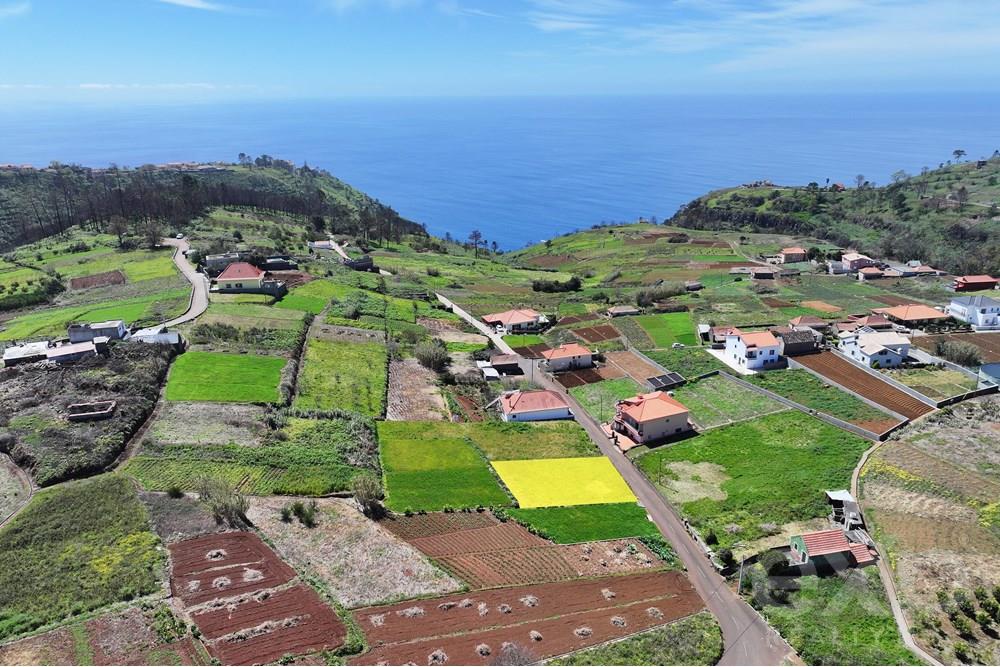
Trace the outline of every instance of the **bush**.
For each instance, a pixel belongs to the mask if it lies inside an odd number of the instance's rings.
[[[236,529],[243,529],[250,525],[246,513],[249,508],[249,504],[245,496],[237,492],[234,486],[229,481],[205,476],[198,480],[197,485],[200,499],[210,510],[218,523],[225,523],[230,527]]]
[[[381,518],[386,513],[381,503],[382,495],[381,485],[377,477],[372,474],[359,474],[352,479],[352,492],[363,514],[367,517],[373,519]]]
[[[582,282],[579,277],[574,276],[564,282],[549,280],[534,280],[532,284],[532,289],[537,292],[556,293],[576,291],[580,290],[582,286]]]
[[[437,372],[443,371],[450,361],[450,358],[445,343],[438,339],[434,339],[417,344],[414,348],[414,355],[422,365]]]
[[[782,553],[776,550],[771,549],[763,553],[759,559],[760,564],[769,575],[773,575],[779,573],[787,566],[788,562],[786,556]]]
[[[635,300],[638,307],[646,307],[650,306],[655,302],[686,293],[686,287],[681,283],[663,283],[656,286],[643,288],[637,291],[635,295]]]
[[[317,525],[316,519],[317,505],[317,501],[313,500],[306,503],[299,501],[293,502],[291,506],[291,512],[300,522],[304,526],[311,529]]]
[[[183,490],[179,486],[175,485],[172,485],[168,488],[167,493],[168,497],[175,499],[183,498],[185,494]]]
[[[946,340],[942,341],[938,341],[935,346],[935,354],[954,363],[965,366],[978,366],[982,364],[982,355],[980,349],[971,343],[965,341]]]

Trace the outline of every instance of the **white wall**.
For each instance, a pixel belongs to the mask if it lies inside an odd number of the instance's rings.
[[[501,416],[504,421],[515,422],[542,421],[564,419],[571,419],[573,416],[571,410],[567,407],[544,410],[512,414],[508,414],[501,412]]]

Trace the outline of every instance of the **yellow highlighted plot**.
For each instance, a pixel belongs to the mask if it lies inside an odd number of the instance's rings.
[[[514,496],[522,508],[527,508],[629,502],[637,501],[635,496],[609,460],[604,457],[586,457],[528,460],[492,461],[493,467]]]

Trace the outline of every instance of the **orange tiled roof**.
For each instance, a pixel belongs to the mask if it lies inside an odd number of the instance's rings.
[[[620,401],[621,411],[640,423],[644,423],[677,415],[689,413],[688,408],[672,397],[661,391],[656,391]]]
[[[532,309],[513,309],[515,310],[504,311],[499,313],[487,314],[482,317],[483,321],[490,323],[499,323],[505,326],[519,324],[523,324],[536,321],[541,316],[538,312]]]
[[[246,262],[237,262],[229,264],[223,272],[218,276],[217,280],[255,279],[262,277],[266,273],[262,270]]]
[[[538,390],[536,391],[516,391],[502,396],[500,400],[502,409],[505,414],[513,414],[563,408],[567,408],[568,404],[563,397],[554,391],[548,390]]]
[[[810,557],[819,556],[836,553],[846,552],[850,550],[850,545],[843,531],[839,529],[832,529],[830,530],[820,531],[803,534],[802,537],[807,553]]]
[[[589,349],[577,343],[568,343],[562,345],[557,348],[547,350],[542,353],[545,358],[550,360],[578,356],[588,356],[592,354]]]
[[[773,334],[768,330],[763,332],[745,333],[738,334],[741,339],[747,347],[763,347],[778,346],[779,343]]]

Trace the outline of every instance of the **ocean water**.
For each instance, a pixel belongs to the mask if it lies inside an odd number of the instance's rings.
[[[52,160],[95,166],[236,159],[237,153],[268,154],[323,168],[397,209],[404,216],[426,224],[430,232],[464,238],[475,228],[507,250],[601,222],[670,217],[679,206],[709,190],[761,179],[788,184],[853,182],[856,173],[883,184],[897,168],[913,173],[948,160],[956,147],[966,150],[970,159],[989,155],[1000,146],[1000,94],[975,95],[699,96],[398,99],[176,106],[0,108],[0,163],[48,164]]]

